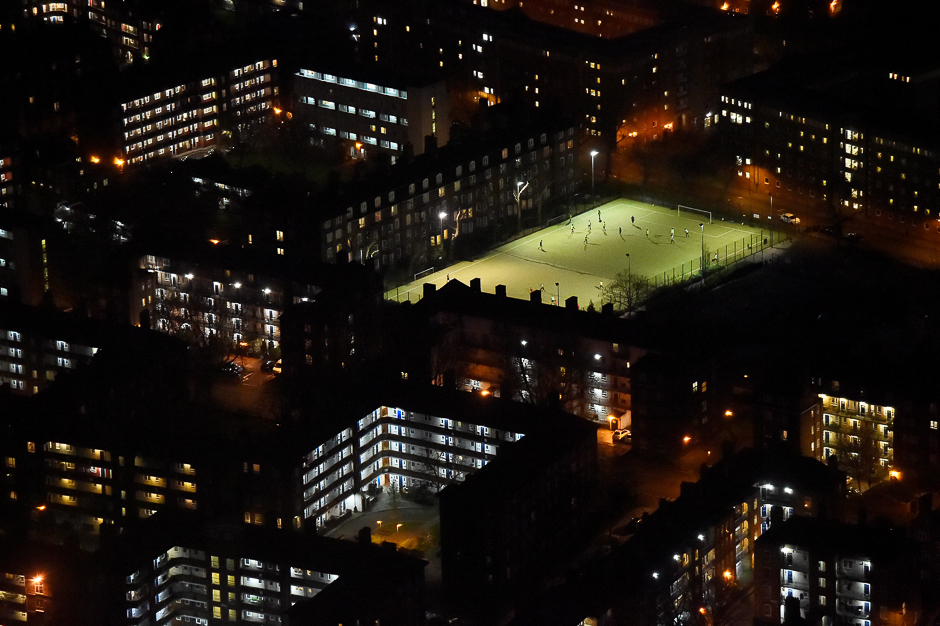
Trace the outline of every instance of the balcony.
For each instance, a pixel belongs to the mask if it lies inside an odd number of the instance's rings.
[[[850,601],[845,601],[840,599],[837,603],[837,614],[841,616],[846,616],[863,619],[870,619],[870,603],[861,603]]]

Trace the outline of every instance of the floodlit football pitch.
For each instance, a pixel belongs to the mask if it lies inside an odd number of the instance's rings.
[[[620,272],[647,277],[655,284],[677,282],[699,274],[704,247],[710,266],[721,266],[761,252],[761,248],[782,237],[777,224],[765,224],[765,229],[713,219],[710,213],[686,207],[669,209],[620,198],[574,217],[571,222],[563,221],[506,244],[473,261],[459,262],[445,268],[422,272],[414,281],[387,292],[387,299],[415,302],[421,298],[424,283],[434,283],[439,289],[450,279],[469,284],[473,278],[480,278],[482,291],[493,293],[496,285],[505,285],[507,296],[527,300],[532,290],[543,290],[542,302],[550,304],[555,297],[562,303],[574,294],[582,308],[593,302],[598,308],[602,303],[600,284],[613,281]]]

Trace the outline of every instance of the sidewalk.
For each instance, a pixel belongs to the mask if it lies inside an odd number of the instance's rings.
[[[367,511],[354,515],[325,534],[329,537],[353,541],[357,540],[360,529],[367,526],[372,529],[372,542],[379,544],[385,542],[396,543],[400,549],[417,550],[423,552],[423,557],[428,563],[425,569],[425,590],[428,610],[443,610],[443,596],[441,578],[439,531],[439,509],[436,501],[431,505],[423,505],[401,498],[395,503],[384,490],[378,496],[372,508]]]

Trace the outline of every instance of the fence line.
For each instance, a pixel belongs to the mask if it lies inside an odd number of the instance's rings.
[[[773,246],[787,239],[786,234],[781,232],[753,234],[738,241],[726,244],[711,255],[707,262],[709,267],[716,269],[723,266],[730,266]],[[639,299],[645,299],[653,290],[684,282],[701,275],[702,258],[698,258],[691,261],[664,271],[661,275],[653,276],[647,292]]]

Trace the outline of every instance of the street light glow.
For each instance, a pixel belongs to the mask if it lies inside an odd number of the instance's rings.
[[[442,219],[443,219],[448,215],[444,212],[440,212],[439,214],[439,218]]]
[[[237,282],[233,284],[233,287],[237,289],[241,288],[241,286],[242,286],[240,282]]]
[[[598,155],[599,153],[598,151],[594,150],[593,149],[590,153],[590,155],[592,158]]]

